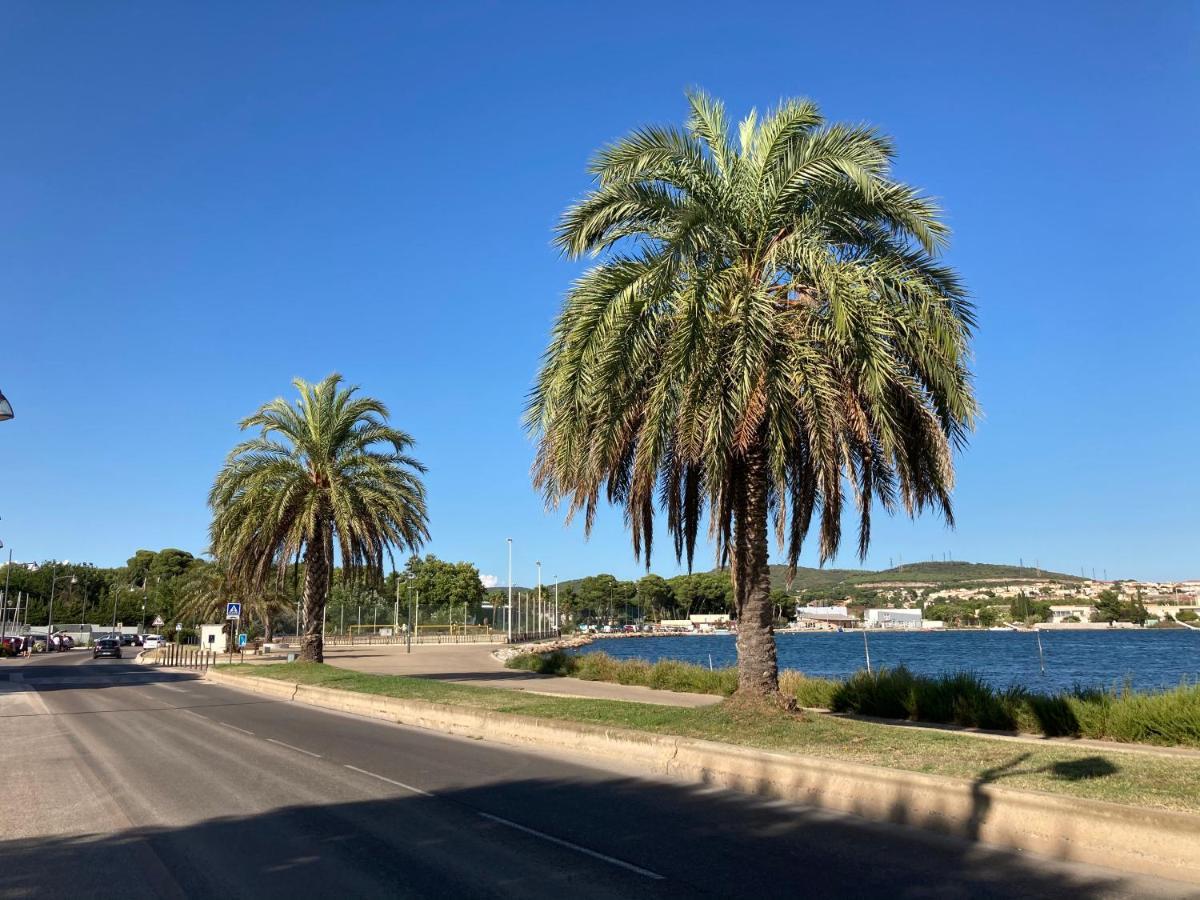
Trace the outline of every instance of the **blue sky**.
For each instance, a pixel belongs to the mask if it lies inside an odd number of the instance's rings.
[[[978,300],[977,387],[985,415],[959,466],[958,525],[877,517],[869,566],[948,556],[1144,578],[1200,577],[1198,252],[1196,248],[1200,8],[1193,3],[837,4],[606,4],[160,3],[6,3],[0,9],[0,382],[19,417],[0,426],[0,536],[19,559],[55,557],[117,565],[139,547],[205,549],[207,489],[245,414],[288,389],[292,376],[316,379],[335,369],[387,402],[428,465],[433,552],[505,578],[505,537],[514,537],[515,579],[529,584],[538,557],[546,575],[638,574],[617,510],[604,513],[591,540],[543,509],[527,477],[533,449],[518,420],[554,315],[575,271],[549,244],[557,214],[588,187],[584,166],[594,149],[642,123],[681,121],[689,85],[723,97],[735,116],[790,95],[813,97],[832,119],[869,120],[896,138],[900,176],[941,199],[956,235],[950,254]],[[859,565],[850,545],[835,564]],[[665,553],[654,569],[677,571]]]

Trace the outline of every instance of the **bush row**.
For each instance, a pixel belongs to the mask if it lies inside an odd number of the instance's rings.
[[[781,672],[780,689],[802,706],[882,718],[955,725],[993,730],[1168,745],[1200,746],[1200,685],[1184,684],[1168,692],[1138,693],[1131,690],[1080,689],[1052,695],[1028,691],[1020,686],[998,691],[971,672],[922,677],[901,667],[868,673],[862,670],[844,681],[810,678],[796,671]],[[686,692],[731,696],[738,685],[735,668],[712,669],[676,661],[617,660],[603,653],[574,655],[558,651],[546,655],[526,654],[509,661],[508,666],[534,672]]]

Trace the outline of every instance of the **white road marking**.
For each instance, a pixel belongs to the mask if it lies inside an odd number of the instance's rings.
[[[432,797],[433,795],[425,791],[415,787],[357,767],[345,763],[345,767],[351,770],[377,779],[396,786],[406,790],[423,796]]]
[[[188,693],[187,689],[176,686],[170,684],[162,683],[157,683],[157,686],[167,690],[183,693]]]
[[[307,755],[316,758],[322,758],[321,755],[272,738],[265,738],[266,741],[270,742]]]
[[[488,820],[514,829],[557,845],[564,847],[654,880],[665,880],[665,876],[622,860],[604,854],[503,818],[479,811],[478,815]]]
[[[220,721],[219,724],[245,734],[253,736],[254,732],[239,727],[223,721]]]

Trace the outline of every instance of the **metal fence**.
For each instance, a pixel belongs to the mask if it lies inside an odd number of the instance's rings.
[[[209,666],[216,664],[218,655],[215,651],[193,645],[185,645],[169,643],[157,649],[154,661],[154,666],[191,669],[199,671],[206,671]]]

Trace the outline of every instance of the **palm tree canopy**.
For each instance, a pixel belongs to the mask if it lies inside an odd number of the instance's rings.
[[[235,581],[248,587],[263,587],[273,575],[280,580],[287,566],[316,541],[323,541],[322,558],[330,561],[336,544],[344,573],[378,577],[394,546],[413,553],[428,539],[425,493],[420,476],[426,469],[408,453],[414,441],[410,435],[387,424],[388,410],[379,400],[357,395],[358,387],[343,387],[341,376],[334,373],[315,385],[298,378],[293,383],[300,395],[295,404],[278,397],[240,423],[243,430],[258,428],[260,434],[233,447],[210,492],[212,550]]]
[[[533,478],[551,505],[565,501],[570,516],[582,510],[589,530],[601,497],[624,507],[636,554],[650,556],[656,500],[665,510],[677,557],[692,563],[698,526],[706,505],[721,562],[730,555],[738,476],[748,455],[761,454],[777,539],[794,568],[815,515],[822,563],[838,551],[844,505],[851,495],[859,524],[858,551],[866,555],[873,502],[914,515],[931,506],[952,522],[953,450],[965,440],[977,412],[967,363],[974,310],[957,275],[938,260],[949,236],[935,203],[890,175],[894,152],[891,141],[870,126],[827,123],[809,100],[786,101],[760,120],[753,112],[732,132],[720,102],[692,93],[687,128],[646,127],[603,149],[590,165],[595,187],[563,215],[556,243],[569,258],[600,257],[569,291],[528,404],[526,423],[539,440]]]

